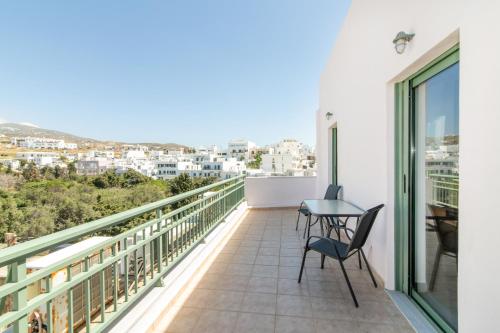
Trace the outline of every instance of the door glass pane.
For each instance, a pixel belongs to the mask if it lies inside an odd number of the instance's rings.
[[[415,100],[414,117],[415,121],[414,142],[415,147],[414,172],[414,188],[413,251],[414,255],[413,268],[413,289],[444,319],[453,327],[457,328],[457,284],[458,222],[459,128],[459,68],[458,62],[414,88]]]

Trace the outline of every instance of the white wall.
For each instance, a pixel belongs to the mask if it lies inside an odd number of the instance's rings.
[[[317,115],[317,129],[318,189],[324,188],[328,182],[329,166],[329,128],[335,124],[338,128],[338,174],[340,184],[344,186],[344,198],[366,208],[384,202],[386,207],[375,225],[366,248],[375,270],[385,278],[386,287],[394,289],[394,84],[414,73],[456,43],[460,41],[460,154],[459,279],[458,283],[459,329],[464,332],[497,330],[498,315],[500,311],[500,291],[496,283],[500,278],[500,262],[498,258],[497,239],[500,234],[500,225],[495,209],[498,204],[500,181],[500,140],[496,135],[500,130],[500,101],[498,92],[500,88],[500,2],[484,0],[475,1],[459,0],[385,0],[381,1],[353,0],[351,8],[321,79],[320,90],[320,106]],[[400,30],[416,34],[403,55],[396,54],[391,41]],[[325,117],[326,112],[333,112],[333,117],[328,122]]]
[[[298,207],[304,199],[316,198],[316,177],[288,177],[275,176],[271,177],[245,177],[245,194],[248,206],[255,208],[278,207]]]

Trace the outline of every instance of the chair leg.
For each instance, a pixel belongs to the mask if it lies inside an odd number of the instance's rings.
[[[302,276],[305,263],[306,257],[308,250],[307,248],[304,248],[304,253],[303,255],[301,267],[298,280],[298,283],[301,283],[301,280]]]
[[[311,215],[309,215],[309,221],[307,229],[307,237],[309,240],[310,235],[311,223]]]
[[[321,256],[321,269],[324,269],[324,265],[326,256],[323,254]]]
[[[296,225],[296,232],[298,229],[298,227],[301,213],[299,211],[298,214]]]
[[[309,215],[306,216],[306,221],[303,233],[303,239],[305,239],[306,233],[306,228],[307,230],[309,225],[310,227],[310,220],[311,216]]]
[[[362,249],[361,248],[358,252],[358,256],[360,252],[362,256],[364,261],[365,261],[366,266],[371,278],[374,285],[377,289],[378,286],[375,279],[373,274],[371,270],[365,255]],[[361,265],[361,260],[360,262],[360,267]]]
[[[341,267],[343,274],[348,285],[349,290],[356,307],[359,307],[359,305],[355,295],[349,279],[345,269],[343,263],[341,259],[338,259],[338,261]]]
[[[439,246],[436,252],[436,256],[434,262],[433,268],[430,281],[428,290],[431,291],[434,289],[435,281],[437,276],[437,272],[438,272],[441,255],[441,246]]]
[[[358,250],[358,261],[360,270],[362,270],[362,267],[361,256]]]

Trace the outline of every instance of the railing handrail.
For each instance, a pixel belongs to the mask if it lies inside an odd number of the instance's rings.
[[[110,227],[127,222],[129,220],[147,213],[164,207],[209,190],[245,177],[245,175],[241,175],[236,177],[231,178],[190,191],[186,192],[164,199],[105,217],[64,230],[44,236],[0,250],[0,267],[5,266],[15,261],[21,257],[26,257],[74,240],[80,237],[103,230]]]

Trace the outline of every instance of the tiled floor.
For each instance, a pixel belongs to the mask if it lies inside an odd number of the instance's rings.
[[[179,311],[166,332],[178,333],[185,332],[356,332],[413,332],[410,326],[391,301],[381,286],[375,289],[366,270],[359,271],[356,257],[346,262],[349,275],[360,304],[360,308],[355,308],[337,262],[330,259],[325,263],[325,269],[320,269],[320,258],[316,253],[309,252],[304,276],[301,284],[297,284],[303,245],[301,233],[295,232],[296,210],[288,209],[274,209],[272,210],[251,210],[200,282]]]

